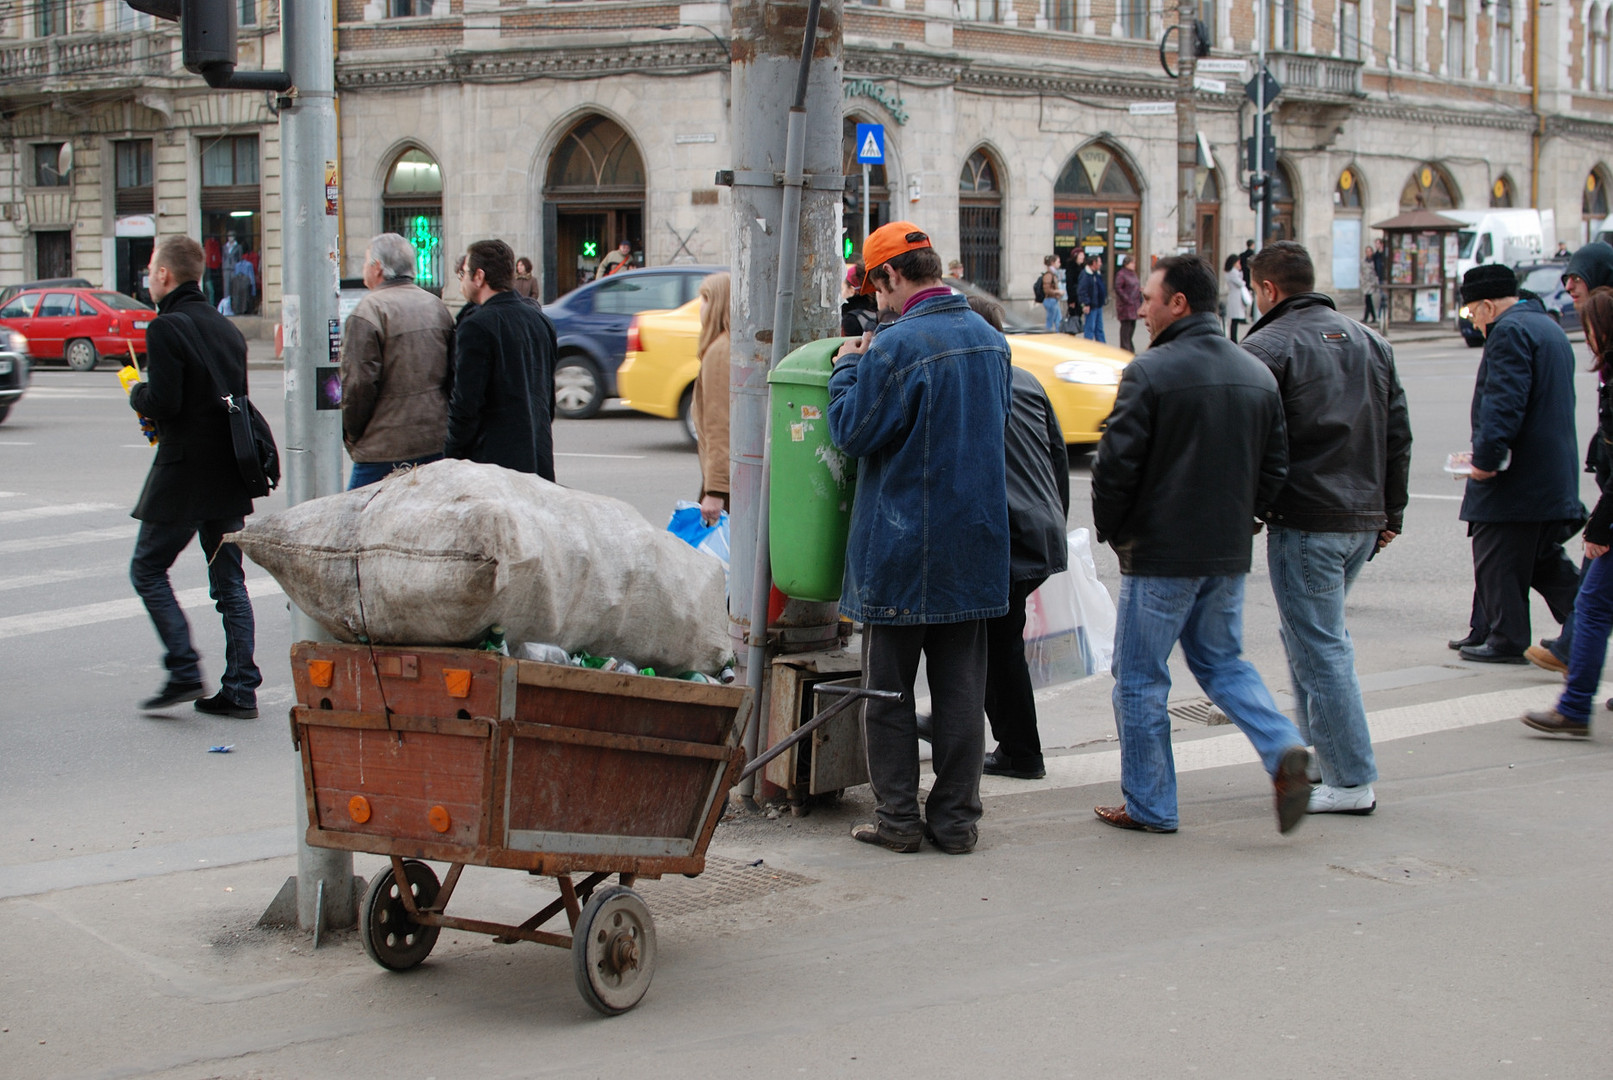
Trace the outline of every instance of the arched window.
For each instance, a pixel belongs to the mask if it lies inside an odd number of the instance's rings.
[[[1509,176],[1502,174],[1493,181],[1490,193],[1490,207],[1495,208],[1512,208],[1515,204],[1515,187]]]
[[[1401,195],[1400,207],[1403,211],[1421,208],[1432,210],[1458,208],[1460,200],[1454,183],[1443,168],[1433,163],[1425,163],[1417,168],[1408,179]]]
[[[1609,176],[1605,167],[1599,164],[1587,174],[1582,201],[1583,234],[1582,242],[1593,241],[1601,230],[1602,224],[1609,216]]]
[[[1116,147],[1104,142],[1093,142],[1081,148],[1071,157],[1055,183],[1054,247],[1064,263],[1068,280],[1074,280],[1078,259],[1086,255],[1100,255],[1106,277],[1112,277],[1114,256],[1128,253],[1141,260],[1142,253],[1137,246],[1141,203],[1139,182]]]
[[[1279,160],[1276,168],[1270,175],[1271,203],[1270,218],[1268,224],[1266,242],[1295,239],[1295,199],[1291,175],[1285,163]]]
[[[871,121],[848,114],[843,121],[843,174],[845,178],[845,194],[843,202],[843,223],[849,248],[854,252],[860,252],[863,239],[863,165],[857,162],[856,124]],[[871,163],[868,167],[868,227],[871,232],[890,220],[890,198],[885,165]],[[886,157],[890,156],[889,128],[887,126]]]
[[[1002,195],[998,170],[990,156],[983,150],[977,150],[966,159],[959,176],[959,222],[960,254],[964,277],[994,295],[1002,295],[1002,254],[1001,233]]]
[[[1335,189],[1334,202],[1336,211],[1351,211],[1359,213],[1363,206],[1363,198],[1360,174],[1352,167],[1347,167],[1341,173]]]
[[[1340,174],[1333,193],[1334,213],[1332,225],[1332,285],[1335,290],[1354,291],[1362,287],[1361,263],[1365,242],[1363,231],[1363,213],[1364,193],[1359,172],[1352,166],[1344,169]]]
[[[415,284],[440,294],[443,286],[443,187],[440,166],[430,155],[419,149],[409,149],[400,154],[390,168],[383,190],[382,231],[400,234],[411,242],[416,250]]]
[[[1197,251],[1215,266],[1219,266],[1220,235],[1219,216],[1221,194],[1217,171],[1213,169],[1200,169],[1197,196]]]
[[[595,113],[578,121],[557,144],[550,160],[544,194],[543,295],[549,300],[593,279],[602,259],[625,241],[631,246],[633,263],[643,263],[645,178],[643,159],[632,137],[615,121]]]

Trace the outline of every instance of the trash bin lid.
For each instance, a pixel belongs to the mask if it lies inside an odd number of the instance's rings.
[[[768,382],[781,384],[826,387],[833,367],[833,358],[846,338],[837,336],[807,343],[788,354],[768,376]]]

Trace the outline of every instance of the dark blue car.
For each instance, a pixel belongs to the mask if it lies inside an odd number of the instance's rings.
[[[618,396],[616,374],[625,356],[628,325],[633,316],[645,311],[674,309],[696,297],[701,280],[724,267],[693,265],[678,265],[621,272],[586,284],[543,306],[557,333],[559,354],[556,370],[556,410],[563,418],[580,419],[595,416],[607,398]]]

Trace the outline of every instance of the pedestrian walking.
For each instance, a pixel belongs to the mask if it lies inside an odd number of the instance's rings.
[[[878,332],[843,344],[830,379],[829,425],[834,444],[860,460],[847,552],[841,613],[863,623],[863,681],[868,688],[900,692],[901,701],[869,700],[864,707],[863,732],[878,821],[854,827],[855,839],[899,852],[918,851],[922,835],[947,854],[966,854],[977,842],[984,743],[983,711],[988,661],[985,621],[1008,612],[1010,548],[1003,445],[1010,395],[1009,352],[1005,339],[942,282],[941,263],[925,233],[911,222],[892,222],[874,231],[864,244],[865,290],[901,316]],[[926,662],[932,701],[934,783],[920,817],[918,745],[913,689],[921,654]]]
[[[1129,255],[1122,255],[1118,258],[1114,286],[1116,313],[1119,324],[1119,348],[1135,354],[1134,332],[1142,300],[1141,281],[1132,265],[1133,257]]]
[[[1608,382],[1613,365],[1613,289],[1603,286],[1594,290],[1579,309],[1598,382],[1598,428],[1591,441],[1601,495],[1584,530],[1584,549],[1586,561],[1574,606],[1572,647],[1566,667],[1566,685],[1553,709],[1527,712],[1521,720],[1525,725],[1544,732],[1584,737],[1590,734],[1592,705],[1604,669],[1609,635],[1613,632],[1613,560],[1607,556],[1613,541],[1613,499],[1610,495],[1608,451],[1613,450],[1613,391]]]
[[[705,277],[699,289],[700,307],[700,330],[696,345],[701,367],[694,386],[691,408],[698,437],[698,449],[702,478],[700,501],[703,522],[708,525],[717,524],[722,512],[729,510],[730,486],[729,433],[731,368],[730,363],[730,310],[731,276],[725,271]]]
[[[131,563],[131,579],[164,646],[168,682],[156,695],[140,703],[142,711],[159,711],[193,700],[196,711],[242,719],[257,717],[256,692],[263,679],[254,661],[255,623],[239,548],[222,537],[240,530],[254,506],[237,467],[228,412],[219,395],[220,384],[232,395],[247,396],[247,345],[240,331],[214,309],[200,289],[206,260],[201,245],[187,237],[170,235],[157,243],[149,267],[150,291],[159,308],[146,333],[147,359],[146,380],[130,385],[130,407],[156,424],[157,451],[132,516],[141,522]],[[211,596],[222,619],[225,641],[225,668],[218,693],[205,697],[199,656],[192,643],[189,625],[172,589],[168,570],[194,537],[198,537],[207,563]]]
[[[1585,303],[1591,291],[1601,286],[1613,286],[1613,246],[1603,241],[1594,241],[1583,246],[1573,254],[1562,276],[1562,283],[1577,305]]]
[[[1235,343],[1238,339],[1239,327],[1248,320],[1252,300],[1238,256],[1229,256],[1224,264],[1223,279],[1226,294],[1225,305],[1229,339]]]
[[[552,430],[555,399],[554,374],[557,348],[555,330],[541,310],[513,293],[514,253],[501,240],[482,240],[469,245],[461,278],[462,292],[478,306],[459,323],[455,339],[454,371],[444,452],[447,457],[494,464],[554,481]]]
[[[242,255],[242,248],[234,231],[227,231],[225,243],[222,252],[222,287],[219,302],[225,299],[230,299],[233,306],[232,281],[235,267]]]
[[[1106,341],[1103,320],[1103,312],[1107,302],[1107,288],[1101,271],[1102,267],[1101,260],[1097,255],[1088,257],[1084,271],[1078,276],[1077,297],[1084,316],[1082,337],[1102,343]]]
[[[1252,239],[1247,239],[1245,248],[1237,257],[1240,272],[1245,282],[1249,281],[1249,267],[1250,261],[1256,253],[1256,242]]]
[[[1256,669],[1241,657],[1244,583],[1251,566],[1255,517],[1269,509],[1287,476],[1287,451],[1281,398],[1275,379],[1264,365],[1223,337],[1216,311],[1219,293],[1215,269],[1198,255],[1161,258],[1145,285],[1142,312],[1152,345],[1123,369],[1115,406],[1097,450],[1092,487],[1093,518],[1098,537],[1115,549],[1122,575],[1117,614],[1113,701],[1121,747],[1123,805],[1095,807],[1098,818],[1118,828],[1174,833],[1178,826],[1177,792],[1167,702],[1171,684],[1168,659],[1178,641],[1191,672],[1212,701],[1251,739],[1273,781],[1279,831],[1288,833],[1305,814],[1311,790],[1306,775],[1309,757],[1297,728],[1277,710]]]
[[[615,250],[606,255],[599,265],[597,277],[602,278],[621,271],[634,268],[631,242],[626,239],[622,239]]]
[[[517,295],[530,300],[539,301],[538,282],[533,273],[533,265],[530,259],[524,256],[517,259],[516,266],[516,273],[513,290]]]
[[[1537,298],[1519,299],[1516,274],[1504,264],[1483,264],[1467,272],[1462,283],[1462,300],[1475,327],[1486,336],[1471,406],[1471,469],[1459,517],[1468,523],[1474,562],[1475,594],[1468,635],[1449,643],[1467,661],[1526,664],[1524,652],[1531,642],[1528,594],[1531,587],[1543,595],[1554,618],[1563,623],[1572,611],[1579,576],[1561,546],[1583,526],[1586,511],[1578,498],[1573,348]]]
[[[1340,314],[1329,297],[1315,291],[1314,264],[1305,248],[1294,241],[1269,244],[1251,260],[1254,289],[1265,312],[1242,343],[1276,378],[1284,409],[1289,461],[1286,483],[1266,510],[1268,567],[1290,669],[1298,731],[1307,744],[1315,747],[1321,782],[1312,790],[1308,811],[1368,814],[1375,808],[1377,771],[1345,613],[1346,597],[1366,562],[1403,531],[1412,443],[1406,397],[1396,371],[1392,349],[1379,334]]]
[[[1369,324],[1375,324],[1378,318],[1375,303],[1379,282],[1374,248],[1369,245],[1364,250],[1360,268],[1360,281],[1364,304],[1362,321]]]
[[[362,274],[367,291],[345,323],[340,352],[341,402],[344,443],[352,461],[349,489],[376,482],[401,467],[422,465],[442,458],[446,440],[454,323],[440,299],[415,284],[416,248],[398,233],[383,233],[374,237],[366,248]]]
[[[1058,255],[1049,255],[1044,257],[1043,270],[1038,282],[1039,298],[1045,311],[1046,319],[1045,329],[1050,332],[1057,331],[1060,326],[1060,313],[1064,296],[1058,269]]]

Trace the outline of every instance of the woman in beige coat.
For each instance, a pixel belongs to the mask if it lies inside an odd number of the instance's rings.
[[[730,348],[730,273],[722,272],[705,278],[699,289],[701,327],[697,345],[701,366],[693,389],[692,412],[698,437],[702,482],[700,503],[703,521],[708,525],[717,523],[722,512],[729,509],[730,468],[729,455]]]

